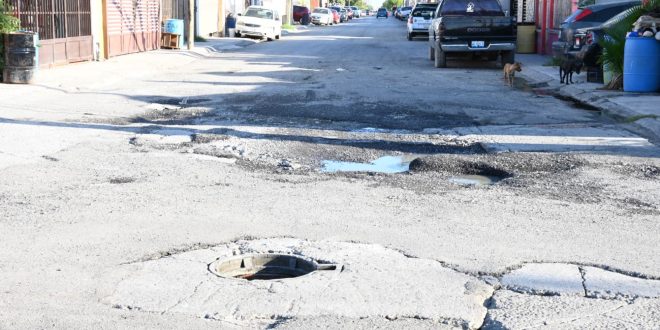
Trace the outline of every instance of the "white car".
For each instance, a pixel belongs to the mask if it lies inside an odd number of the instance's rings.
[[[243,15],[239,15],[237,19],[235,35],[238,37],[247,36],[266,38],[269,40],[279,39],[281,35],[281,20],[278,11],[270,8],[259,6],[249,6],[245,11]]]
[[[429,27],[435,11],[437,7],[438,3],[420,3],[415,6],[412,10],[409,16],[407,23],[407,39],[412,41],[415,36],[420,35],[429,36]]]
[[[311,17],[311,21],[313,24],[320,25],[324,24],[327,25],[333,25],[334,21],[333,16],[331,9],[325,8],[315,8],[312,12]]]
[[[354,14],[354,18],[358,18],[362,16],[362,12],[361,11],[358,7],[354,6],[349,7],[352,9]]]
[[[408,7],[402,7],[399,12],[399,19],[403,20],[407,20],[409,17],[411,13],[412,7],[406,6]]]

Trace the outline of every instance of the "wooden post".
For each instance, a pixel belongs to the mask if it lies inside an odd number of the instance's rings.
[[[194,48],[195,30],[195,0],[189,0],[189,6],[187,14],[188,18],[188,50],[192,50]]]
[[[101,1],[102,13],[102,31],[103,45],[98,45],[104,49],[102,50],[104,59],[109,59],[109,46],[108,29],[107,6],[107,0],[103,0]]]
[[[218,0],[218,37],[224,37],[224,33],[226,21],[225,20],[224,0]]]

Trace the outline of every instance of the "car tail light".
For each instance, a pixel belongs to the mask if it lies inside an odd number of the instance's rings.
[[[445,27],[444,23],[440,23],[438,29],[440,34],[444,33],[445,29]]]
[[[591,14],[592,14],[592,12],[591,10],[587,8],[588,9],[584,9],[575,17],[574,21],[579,21],[583,19]]]
[[[579,48],[580,46],[581,48],[581,41],[582,41],[580,36],[576,36],[574,42],[574,46]]]
[[[408,22],[408,23],[413,24],[413,17],[409,17]]]
[[[590,45],[593,44],[594,40],[593,32],[590,31],[586,33],[585,39],[585,43],[586,45]]]

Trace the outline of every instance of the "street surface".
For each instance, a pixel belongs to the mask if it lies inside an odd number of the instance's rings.
[[[272,41],[206,54],[164,51],[130,55],[99,63],[84,63],[43,71],[40,83],[30,86],[0,85],[0,263],[0,329],[45,328],[345,328],[613,328],[658,329],[660,325],[660,148],[590,109],[553,97],[552,90],[529,83],[519,74],[513,89],[505,85],[499,63],[474,60],[450,60],[448,69],[433,69],[425,40],[406,41],[404,22],[367,17],[332,27],[310,27]],[[319,271],[299,278],[270,281],[250,281],[217,277],[206,268],[216,259],[250,252],[291,253],[342,266],[335,271]],[[367,167],[367,172],[328,172],[357,166]]]

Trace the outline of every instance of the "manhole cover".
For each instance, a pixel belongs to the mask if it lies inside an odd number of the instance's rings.
[[[333,264],[319,264],[313,260],[304,258],[299,256],[283,254],[248,254],[225,259],[217,260],[209,265],[209,270],[217,276],[228,278],[236,278],[250,280],[270,280],[299,277],[308,274],[317,270],[335,270],[337,266]]]

